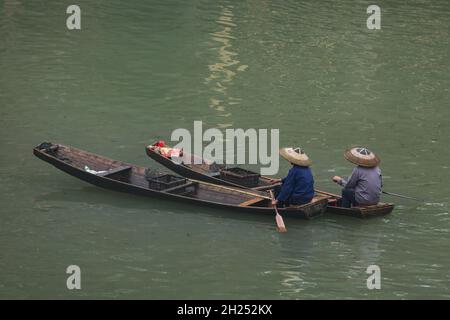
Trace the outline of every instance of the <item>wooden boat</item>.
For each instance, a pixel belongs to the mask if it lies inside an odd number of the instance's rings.
[[[340,207],[331,205],[327,206],[327,212],[337,214],[350,216],[355,217],[366,218],[376,216],[381,216],[386,215],[392,212],[394,208],[394,205],[389,203],[378,203],[377,205],[363,206],[359,206],[348,208]]]
[[[256,180],[253,175],[250,183],[246,182],[244,174],[241,181],[235,177],[230,178],[223,172],[227,170],[225,166],[207,162],[194,155],[184,152],[179,158],[175,159],[162,155],[159,148],[154,145],[150,145],[146,147],[146,152],[148,156],[172,171],[185,177],[215,184],[241,188],[246,188],[250,190],[257,191],[269,190],[273,188],[272,179],[268,177],[257,175]],[[391,213],[395,205],[388,203],[380,203],[376,205],[368,206],[362,206],[347,208],[337,206],[338,202],[342,196],[315,189],[317,195],[329,196],[328,200],[327,213],[346,215],[361,218],[375,216],[382,216]],[[196,157],[200,164],[193,164]],[[242,171],[255,174],[256,173],[245,170]]]
[[[341,196],[323,191],[315,190],[319,194],[326,195],[330,196],[326,212],[329,213],[349,216],[361,218],[366,218],[370,217],[383,216],[388,214],[392,212],[394,208],[394,204],[388,203],[381,203],[381,202],[376,205],[362,206],[355,206],[350,208],[340,207],[338,205]]]
[[[271,178],[263,176],[259,176],[255,185],[250,187],[239,183],[234,180],[226,180],[221,177],[221,172],[225,167],[225,166],[212,163],[208,163],[196,156],[184,152],[182,156],[178,159],[174,160],[168,157],[163,156],[159,151],[159,148],[150,145],[146,147],[146,152],[148,156],[172,171],[187,178],[194,179],[220,185],[242,188],[247,188],[258,191],[272,189],[274,185],[271,182]],[[194,164],[195,158],[199,159],[200,164]]]
[[[197,204],[211,207],[251,213],[275,215],[274,210],[270,204],[270,197],[264,192],[239,188],[234,188],[197,181],[164,173],[153,174],[149,169],[114,160],[88,152],[59,144],[43,143],[33,149],[34,155],[61,170],[75,177],[97,186],[108,189],[140,195]],[[291,217],[309,219],[325,213],[329,196],[317,195],[310,204],[280,208],[279,212],[285,217]]]

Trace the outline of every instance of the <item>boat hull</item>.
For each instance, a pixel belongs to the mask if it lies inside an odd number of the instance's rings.
[[[231,190],[228,195],[224,190],[217,189],[218,186],[212,186],[200,184],[203,191],[203,199],[186,196],[150,189],[141,182],[143,174],[146,168],[140,167],[106,158],[74,148],[57,145],[68,150],[75,150],[93,158],[95,166],[95,159],[102,159],[107,163],[116,166],[132,166],[131,182],[124,182],[90,173],[81,168],[80,165],[76,166],[67,161],[58,158],[42,150],[37,147],[33,149],[33,154],[40,159],[54,166],[60,170],[72,176],[91,184],[105,189],[149,197],[194,204],[212,208],[230,210],[234,212],[241,212],[274,216],[274,210],[269,206],[267,200],[267,206],[243,206],[226,203],[228,197],[242,191],[235,190]],[[327,204],[327,199],[323,198],[310,205],[298,207],[280,208],[280,213],[285,217],[309,219],[322,215],[325,212]],[[205,199],[209,194],[212,199]],[[71,154],[66,152],[65,155]],[[103,162],[99,161],[103,166]]]

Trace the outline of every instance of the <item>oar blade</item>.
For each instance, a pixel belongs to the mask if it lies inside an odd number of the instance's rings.
[[[276,214],[276,219],[277,227],[278,231],[282,233],[287,232],[287,230],[284,223],[282,216],[280,214]]]
[[[287,232],[282,216],[280,215],[276,206],[275,204],[274,209],[276,214],[275,218],[276,217],[277,230],[282,233]],[[274,196],[272,190],[270,190],[268,191],[271,197],[272,201],[274,200]]]

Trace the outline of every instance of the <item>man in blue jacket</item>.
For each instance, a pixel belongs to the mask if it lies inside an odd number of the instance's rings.
[[[300,205],[308,203],[314,198],[314,181],[311,169],[310,170],[311,161],[301,148],[283,148],[279,150],[281,156],[292,164],[292,167],[286,177],[280,180],[273,180],[273,182],[282,182],[281,186],[277,186],[274,190],[276,199],[272,201],[272,205],[283,206],[296,205]]]

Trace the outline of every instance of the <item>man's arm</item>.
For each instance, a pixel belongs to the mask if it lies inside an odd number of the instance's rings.
[[[287,177],[284,178],[280,193],[277,197],[278,202],[279,201],[284,201],[288,199],[291,194],[293,190],[295,181],[294,174],[292,170],[290,170]]]
[[[339,184],[345,188],[355,188],[359,179],[358,169],[356,168],[354,168],[351,175],[349,176],[347,180],[343,179],[342,178]]]
[[[334,176],[332,179],[333,181],[342,186],[345,188],[354,188],[356,185],[359,179],[359,175],[357,169],[358,168],[354,168],[350,176],[347,180],[338,176]]]

